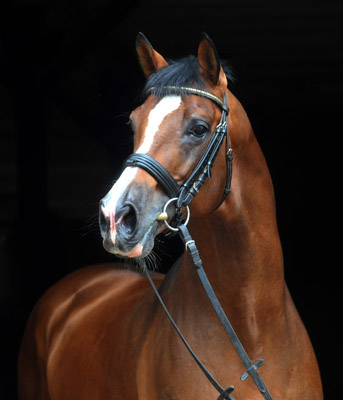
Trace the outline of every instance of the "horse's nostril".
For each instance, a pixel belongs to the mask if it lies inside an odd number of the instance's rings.
[[[133,209],[131,208],[129,212],[123,217],[123,223],[127,229],[133,231],[136,225],[136,215]]]
[[[116,222],[120,227],[120,228],[124,234],[129,235],[127,236],[132,235],[135,231],[137,223],[137,216],[135,208],[130,204],[126,205],[124,205],[116,214]]]

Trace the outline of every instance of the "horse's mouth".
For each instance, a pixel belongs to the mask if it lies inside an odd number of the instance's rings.
[[[163,222],[155,220],[146,231],[141,234],[139,228],[136,233],[135,238],[128,239],[124,236],[119,233],[116,238],[115,243],[111,240],[111,236],[107,234],[103,239],[103,244],[106,251],[115,255],[120,258],[135,258],[139,259],[147,257],[150,253],[154,247],[155,237],[159,232],[163,226]]]

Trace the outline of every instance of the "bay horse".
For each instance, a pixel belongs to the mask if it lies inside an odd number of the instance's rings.
[[[259,371],[273,399],[319,400],[323,398],[320,375],[315,355],[307,333],[293,303],[284,279],[283,256],[277,227],[273,186],[265,160],[243,107],[228,89],[229,74],[224,71],[212,40],[204,33],[201,38],[197,55],[169,62],[155,50],[143,34],[138,34],[136,45],[139,62],[147,79],[144,102],[130,114],[130,122],[134,132],[134,152],[118,180],[100,203],[100,227],[105,249],[118,256],[137,259],[142,265],[153,249],[156,235],[167,231],[166,224],[179,231],[186,223],[174,221],[183,213],[189,218],[188,228],[193,240],[188,240],[185,251],[165,276],[156,272],[152,275],[157,292],[178,328],[199,359],[220,385],[230,388],[218,396],[216,389],[198,367],[168,318],[145,273],[124,268],[122,264],[93,266],[79,270],[62,279],[46,292],[32,311],[24,336],[19,357],[19,399],[24,400],[124,399],[129,400],[216,399],[257,400],[263,397],[251,378],[241,380],[244,366],[215,312],[198,277],[188,250],[195,242],[205,271],[219,302],[251,360],[265,360]],[[170,195],[176,186],[185,187],[215,134],[225,124],[227,137],[217,145],[215,158],[205,160],[204,174],[193,179],[187,193],[192,198],[187,209]],[[228,154],[233,149],[233,169],[228,167]]]

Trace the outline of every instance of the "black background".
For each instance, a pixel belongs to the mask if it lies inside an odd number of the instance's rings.
[[[139,102],[139,96],[144,80],[136,59],[135,40],[138,31],[144,32],[158,51],[166,57],[177,58],[196,52],[201,32],[206,31],[213,39],[221,57],[230,60],[236,71],[237,81],[232,89],[247,111],[271,171],[276,195],[279,229],[284,251],[286,278],[293,297],[310,335],[318,358],[327,399],[341,399],[339,368],[341,344],[338,328],[341,318],[339,241],[339,205],[333,200],[340,197],[340,181],[337,173],[340,163],[342,86],[343,4],[326,0],[226,0],[133,1],[87,0],[24,0],[0,3],[0,267],[1,321],[1,399],[16,399],[16,367],[18,348],[29,312],[42,293],[57,280],[78,267],[114,259],[103,250],[97,225],[98,201],[108,190],[118,175],[124,158],[130,153],[132,142],[130,129],[126,124],[129,113]],[[166,258],[167,265],[173,258]]]

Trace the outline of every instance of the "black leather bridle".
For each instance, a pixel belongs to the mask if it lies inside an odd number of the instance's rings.
[[[223,101],[219,98],[211,93],[198,89],[186,87],[179,87],[167,86],[163,88],[170,93],[180,93],[197,95],[208,98],[220,106],[222,113],[221,119],[215,130],[207,147],[201,158],[191,174],[183,185],[180,187],[171,175],[162,165],[149,155],[137,153],[130,155],[124,166],[139,167],[145,170],[156,179],[170,198],[178,198],[176,206],[178,210],[182,207],[187,207],[194,197],[205,183],[206,179],[211,177],[211,171],[216,157],[224,139],[226,136],[227,150],[226,156],[227,168],[227,177],[223,197],[216,209],[220,206],[230,192],[232,173],[232,150],[230,147],[227,120],[227,116],[229,112],[226,100],[226,93]],[[154,91],[153,87],[147,91],[147,95]]]
[[[196,246],[183,220],[182,207],[187,207],[204,184],[207,178],[211,178],[211,172],[214,162],[225,137],[227,146],[226,158],[227,170],[226,184],[222,199],[216,209],[221,205],[231,190],[232,168],[233,155],[229,140],[227,117],[229,113],[226,93],[223,101],[212,93],[195,88],[167,86],[163,88],[170,93],[174,92],[205,97],[216,103],[222,110],[221,120],[217,126],[206,149],[194,170],[184,184],[180,187],[168,171],[162,165],[149,155],[136,153],[130,155],[126,162],[125,166],[142,168],[156,179],[170,199],[167,204],[174,200],[176,204],[176,215],[173,228],[166,222],[168,228],[178,232],[192,260],[205,291],[220,321],[247,371],[240,376],[242,381],[251,376],[259,391],[266,400],[273,400],[270,393],[257,369],[261,366],[264,360],[259,360],[254,364],[250,359],[233,328],[217,298],[203,268],[201,259]],[[223,388],[210,373],[194,352],[170,314],[154,283],[144,262],[142,261],[145,272],[156,295],[173,326],[188,350],[209,381],[219,393],[218,400],[234,400],[232,393],[234,387]],[[155,88],[150,88],[147,92],[147,96],[153,92]]]

